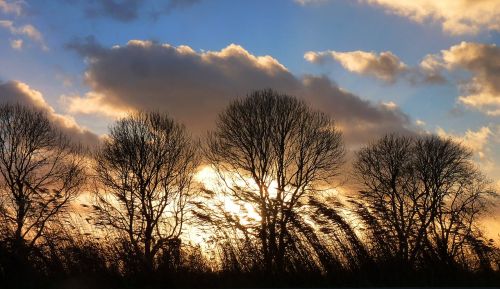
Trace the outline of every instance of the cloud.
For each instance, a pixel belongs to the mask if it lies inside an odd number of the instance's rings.
[[[473,152],[477,164],[481,169],[484,172],[491,178],[500,184],[500,166],[498,165],[500,162],[500,153],[497,149],[500,144],[500,125],[490,125],[481,127],[476,130],[467,130],[462,134],[458,134],[450,132],[447,132],[443,129],[438,127],[436,132],[439,136],[452,139],[460,143]]]
[[[393,83],[399,80],[405,80],[413,84],[435,84],[447,81],[443,72],[454,74],[453,79],[462,79],[456,83],[461,94],[457,99],[460,104],[479,110],[490,116],[500,116],[500,48],[493,44],[486,44],[466,42],[462,42],[436,54],[430,54],[424,57],[418,66],[410,67],[389,51],[380,53],[360,51],[342,52],[332,51],[316,52],[310,51],[305,53],[304,58],[311,63],[325,64],[327,60],[336,60],[348,71],[362,75],[368,75],[387,83]],[[467,72],[467,76],[463,76],[463,71]]]
[[[461,136],[451,133],[447,133],[444,129],[440,128],[437,129],[437,134],[442,137],[449,138],[453,139],[461,143],[472,151],[478,154],[479,158],[483,158],[485,154],[484,151],[485,147],[488,142],[489,138],[492,136],[492,132],[490,128],[485,125],[476,131],[468,130]]]
[[[387,12],[408,18],[418,23],[426,23],[430,21],[435,21],[440,23],[444,31],[453,35],[470,34],[474,34],[479,33],[483,29],[495,31],[500,31],[500,1],[496,0],[358,0],[358,2],[382,8]],[[293,0],[298,4],[304,6],[324,3],[330,0]]]
[[[188,126],[194,133],[203,133],[214,126],[217,114],[222,111],[231,100],[245,95],[255,89],[270,88],[303,98],[317,108],[331,114],[343,130],[347,140],[351,143],[363,143],[389,131],[409,132],[410,121],[407,116],[398,109],[374,104],[340,88],[326,77],[308,75],[297,77],[290,73],[286,67],[270,56],[257,56],[253,55],[240,46],[232,44],[218,51],[197,52],[187,46],[174,46],[138,40],[129,41],[126,45],[107,48],[101,46],[90,38],[85,41],[75,41],[68,44],[68,48],[75,50],[87,59],[88,66],[85,73],[86,81],[91,90],[87,95],[76,97],[69,96],[64,99],[73,113],[98,113],[106,115],[117,115],[122,112],[140,109],[150,109],[166,111]]]
[[[412,84],[419,84],[423,83],[430,84],[437,84],[445,82],[445,78],[441,75],[440,70],[429,66],[432,63],[430,58],[418,67],[409,67],[395,55],[389,51],[378,53],[374,52],[360,51],[340,52],[330,50],[319,52],[309,51],[304,54],[304,59],[312,63],[324,65],[330,60],[339,62],[344,68],[350,72],[361,75],[367,75],[389,84],[393,84],[397,81],[402,79]]]
[[[163,15],[168,14],[174,10],[177,9],[184,9],[194,5],[202,1],[200,0],[169,0],[167,4],[162,6],[163,7],[157,7],[153,8],[151,13],[150,14],[152,18],[156,20],[159,16]]]
[[[81,1],[85,6],[85,13],[87,17],[91,18],[104,17],[108,17],[115,20],[123,22],[129,22],[138,18],[143,10],[148,9],[152,10],[151,14],[156,17],[169,12],[175,9],[188,7],[202,1],[200,0],[175,0],[165,1],[161,5],[159,2],[140,0],[92,0],[90,1]]]
[[[167,6],[167,9],[183,8],[188,7],[197,3],[201,1],[202,0],[170,0]]]
[[[21,1],[14,1],[8,2],[4,0],[0,0],[0,11],[1,11],[6,14],[13,14],[17,16],[19,16],[22,14],[23,10],[23,2]]]
[[[322,4],[328,1],[329,0],[294,0],[294,2],[298,3],[300,5],[304,6],[309,5]]]
[[[413,83],[418,83],[437,84],[446,82],[446,80],[442,73],[442,67],[435,55],[426,55],[417,67],[413,68],[413,72],[417,71],[416,72],[417,77],[412,79],[416,79],[420,78],[420,81],[413,81]]]
[[[415,124],[420,127],[422,127],[426,126],[426,122],[422,120],[418,119],[415,121]]]
[[[0,20],[0,27],[6,29],[12,35],[17,36],[21,36],[25,37],[38,44],[44,50],[49,50],[45,43],[41,32],[36,28],[33,25],[29,24],[18,26],[11,20]],[[23,15],[25,2],[23,1],[12,1],[8,2],[3,0],[0,0],[0,11],[6,14],[12,14],[18,16]],[[24,43],[23,39],[18,38],[10,40],[10,45],[12,49],[17,50],[22,50]]]
[[[138,17],[138,11],[140,7],[142,1],[138,0],[94,0],[86,3],[88,6],[85,11],[86,15],[91,18],[102,17],[109,17],[115,20],[126,22],[134,20]]]
[[[440,22],[444,31],[455,35],[462,34],[473,34],[477,33],[482,29],[486,29],[496,31],[500,31],[500,1],[496,0],[421,0],[417,1],[413,0],[360,0],[362,2],[381,7],[387,11],[410,19],[419,23],[423,23],[429,20]]]
[[[10,41],[11,47],[15,50],[21,50],[23,47],[23,40],[21,39],[14,39],[16,40],[12,40]]]
[[[360,51],[342,52],[333,51],[315,52],[309,51],[303,57],[308,61],[314,63],[323,63],[328,59],[332,59],[337,61],[346,69],[351,72],[362,75],[369,75],[389,83],[393,83],[397,77],[407,71],[407,66],[396,56],[389,51],[379,53]]]
[[[67,96],[65,95],[61,96],[61,101],[63,105],[66,109],[68,113],[75,114],[98,114],[116,119],[124,117],[130,112],[134,111],[126,106],[121,107],[110,103],[107,103],[104,95],[92,92],[88,92],[83,97],[76,95]]]
[[[42,33],[32,25],[28,24],[20,26],[16,26],[13,22],[14,21],[4,20],[0,20],[0,27],[2,27],[6,29],[13,35],[18,35],[23,36],[28,38],[34,42],[40,45],[40,47],[44,50],[48,50],[48,48],[45,44]]]
[[[466,42],[462,42],[449,48],[448,50],[442,50],[440,54],[432,55],[428,55],[421,64],[435,71],[443,70],[452,71],[467,71],[471,76],[459,85],[461,96],[457,99],[463,105],[477,109],[491,116],[500,116],[500,48],[493,44],[483,44]]]
[[[0,103],[16,103],[38,109],[46,113],[47,117],[51,120],[54,125],[74,140],[82,143],[82,144],[91,146],[96,145],[99,141],[99,137],[88,130],[79,126],[71,116],[58,114],[45,100],[42,94],[38,91],[33,89],[25,83],[17,81],[8,81],[10,82],[0,83]]]
[[[389,110],[397,110],[398,108],[397,104],[392,101],[388,101],[390,102],[382,102],[382,105],[386,107]]]

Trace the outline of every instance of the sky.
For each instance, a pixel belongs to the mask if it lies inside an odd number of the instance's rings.
[[[140,109],[166,111],[185,125],[195,135],[201,135],[214,126],[217,114],[234,98],[243,96],[255,89],[272,88],[304,99],[314,107],[331,115],[343,132],[348,147],[354,150],[387,133],[433,133],[459,141],[473,151],[475,161],[490,179],[500,187],[500,38],[500,0],[239,0],[173,0],[167,1],[139,0],[66,0],[30,1],[0,0],[0,102],[20,102],[45,110],[54,123],[81,143],[95,145],[115,119]]]

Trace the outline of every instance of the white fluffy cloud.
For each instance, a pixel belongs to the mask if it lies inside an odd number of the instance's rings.
[[[29,24],[18,26],[15,25],[13,21],[7,20],[0,20],[0,27],[1,27],[9,31],[13,35],[18,36],[22,36],[27,38],[38,44],[43,50],[49,50],[45,43],[42,33],[36,28],[33,25]]]
[[[24,45],[23,39],[19,39],[19,37],[31,40],[38,45],[44,50],[49,50],[45,43],[44,38],[42,34],[37,28],[30,24],[21,25],[17,25],[14,21],[10,20],[0,19],[0,27],[8,31],[12,35],[16,37],[16,39],[10,39],[10,46],[15,50],[21,50]],[[13,15],[17,17],[24,14],[24,9],[25,1],[10,1],[0,0],[0,12],[7,15]]]
[[[496,0],[360,0],[362,2],[382,7],[388,12],[407,17],[419,23],[424,23],[425,21],[432,20],[440,22],[444,31],[453,34],[473,34],[477,33],[482,29],[500,31],[500,1]]]
[[[471,76],[460,83],[460,90],[462,95],[458,97],[459,102],[465,105],[479,110],[491,116],[500,116],[500,48],[493,44],[484,44],[465,42],[459,44],[451,47],[447,50],[442,50],[440,54],[432,55],[428,55],[421,64],[426,67],[435,71],[443,70],[454,71],[467,71]]]
[[[85,74],[91,92],[83,96],[65,96],[64,101],[72,113],[98,113],[110,116],[118,116],[122,113],[139,109],[150,109],[166,111],[188,126],[195,133],[202,133],[214,126],[216,117],[232,99],[243,96],[255,89],[272,88],[282,92],[301,97],[317,108],[331,114],[343,131],[349,143],[363,143],[390,131],[408,132],[412,125],[407,116],[397,108],[373,104],[341,89],[325,77],[308,75],[299,78],[290,73],[286,68],[271,56],[257,56],[253,55],[240,46],[232,44],[218,51],[197,52],[187,46],[174,46],[138,40],[129,41],[126,45],[104,48],[90,39],[85,42],[72,42],[68,46],[87,58],[88,67]]]
[[[65,95],[61,96],[61,102],[68,112],[72,114],[99,114],[108,117],[117,119],[126,116],[130,112],[134,110],[126,106],[120,106],[115,104],[107,103],[104,95],[97,93],[92,92],[88,92],[83,97],[76,95]]]
[[[1,11],[6,14],[13,14],[17,16],[21,15],[23,10],[23,1],[12,1],[8,2],[4,0],[0,0],[0,11]]]
[[[496,0],[359,0],[357,2],[383,8],[386,12],[409,18],[418,23],[424,23],[429,21],[435,21],[440,23],[444,31],[453,35],[466,34],[475,34],[484,29],[495,31],[500,31],[500,1]],[[329,0],[293,0],[302,6],[327,2]]]
[[[422,120],[418,119],[415,121],[415,124],[420,127],[422,127],[426,126],[426,122]]]
[[[476,162],[478,166],[493,182],[500,191],[500,152],[498,148],[500,145],[500,125],[490,124],[479,128],[476,130],[467,130],[461,134],[446,131],[439,127],[436,132],[439,136],[452,139],[464,145],[464,146],[472,151]]]
[[[398,80],[403,79],[413,84],[420,83],[440,83],[445,82],[444,72],[452,74],[451,80],[455,81],[461,94],[458,98],[459,103],[481,111],[490,116],[500,116],[500,48],[493,44],[486,44],[466,42],[462,42],[438,53],[425,56],[418,66],[409,67],[391,52],[384,52],[380,53],[360,51],[342,52],[331,51],[319,52],[306,52],[303,58],[312,63],[324,64],[326,60],[331,59],[337,61],[347,70],[356,74],[372,76],[387,83],[393,83]],[[465,78],[463,72],[467,72]]]
[[[10,43],[12,48],[16,50],[21,50],[23,46],[23,40],[21,39],[14,39],[16,40],[11,40]]]
[[[434,66],[430,67],[431,61],[430,57],[424,64],[417,67],[409,67],[398,57],[389,51],[379,53],[363,51],[357,51],[341,52],[329,50],[320,52],[309,51],[304,54],[304,58],[309,62],[322,65],[326,64],[328,60],[333,60],[339,62],[344,68],[350,72],[362,75],[367,75],[373,77],[386,83],[392,84],[399,80],[404,80],[412,84],[423,83],[434,84],[446,81],[438,69]]]
[[[95,145],[99,142],[99,137],[86,129],[79,126],[71,116],[59,114],[46,102],[41,92],[33,89],[28,85],[22,82],[16,81],[11,81],[4,83],[0,83],[0,103],[17,103],[38,109],[46,113],[47,117],[51,120],[54,125],[73,139],[86,145]]]
[[[314,63],[323,63],[328,59],[332,59],[337,61],[347,70],[354,73],[364,75],[369,75],[389,83],[393,83],[397,77],[407,71],[407,66],[396,56],[391,51],[382,52],[378,54],[374,52],[359,51],[343,52],[332,51],[316,52],[310,51],[305,53],[304,58],[308,61]]]
[[[303,6],[313,4],[319,4],[327,2],[329,0],[294,0],[294,2],[298,3],[298,4]]]
[[[485,150],[488,143],[492,136],[492,132],[490,128],[486,126],[480,128],[476,131],[471,130],[467,130],[463,135],[459,135],[451,133],[446,132],[444,129],[440,128],[437,129],[437,134],[442,137],[450,138],[461,143],[475,153],[477,153],[477,155],[480,159],[484,159],[486,155]]]

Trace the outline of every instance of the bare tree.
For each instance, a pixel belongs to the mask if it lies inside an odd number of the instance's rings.
[[[156,253],[166,248],[179,245],[179,237],[182,233],[186,210],[185,209],[191,194],[190,187],[194,170],[198,164],[195,146],[182,126],[176,123],[166,115],[152,112],[141,112],[118,121],[112,128],[108,138],[96,155],[96,163],[95,170],[98,183],[97,201],[94,208],[98,224],[114,229],[121,240],[126,240],[134,256],[142,262],[143,269],[149,271],[154,270]]]
[[[463,254],[468,241],[473,239],[480,235],[476,227],[479,216],[487,211],[489,196],[495,195],[491,188],[490,183],[478,169],[471,162],[472,154],[468,149],[449,139],[442,139],[436,136],[421,137],[415,141],[415,161],[416,175],[421,185],[420,201],[421,207],[426,209],[419,211],[419,218],[422,225],[417,237],[418,245],[423,247],[425,241],[430,241],[439,261],[449,266],[454,266],[459,256]]]
[[[412,149],[412,139],[407,137],[401,137],[393,135],[389,135],[382,138],[376,143],[362,149],[358,153],[354,166],[358,180],[364,186],[360,193],[361,198],[365,200],[384,232],[392,251],[402,260],[406,262],[412,253],[412,238],[418,224],[418,205],[415,201],[418,191],[414,173]]]
[[[354,165],[357,178],[362,187],[359,194],[366,206],[362,208],[369,211],[359,211],[360,215],[367,223],[376,224],[376,230],[382,231],[388,247],[403,264],[412,265],[423,256],[424,251],[436,251],[439,257],[449,262],[457,255],[458,249],[464,242],[472,237],[473,227],[477,222],[479,213],[485,209],[487,195],[492,192],[488,189],[488,183],[479,171],[472,165],[471,154],[467,149],[449,139],[442,139],[435,136],[411,137],[388,135],[376,142],[360,150]]]
[[[257,227],[247,226],[260,241],[265,268],[283,270],[286,253],[291,241],[289,230],[294,214],[298,214],[303,206],[303,197],[313,194],[335,177],[342,163],[344,152],[341,134],[334,126],[330,118],[323,113],[311,110],[304,102],[290,96],[280,94],[270,89],[252,92],[247,98],[234,101],[219,117],[216,130],[208,137],[207,157],[225,184],[225,194],[240,202],[252,205],[260,217],[260,223]]]
[[[0,105],[0,215],[1,221],[18,255],[27,254],[44,234],[50,223],[56,218],[67,211],[71,200],[76,197],[85,180],[85,176],[82,157],[79,149],[72,145],[67,137],[54,128],[44,113],[36,110],[18,105]]]

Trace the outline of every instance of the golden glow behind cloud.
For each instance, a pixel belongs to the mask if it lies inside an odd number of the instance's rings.
[[[441,23],[443,30],[451,34],[473,34],[477,33],[482,29],[500,31],[500,1],[496,0],[359,0],[362,2],[377,6],[383,7],[386,11],[408,18],[419,23],[423,23],[429,20],[433,20]]]
[[[99,141],[99,137],[85,128],[79,125],[72,116],[64,114],[57,113],[52,106],[47,103],[41,92],[34,89],[25,83],[17,81],[11,81],[6,83],[0,84],[0,103],[16,103],[33,107],[46,113],[48,118],[57,128],[66,133],[77,141],[90,145],[94,145]]]
[[[101,94],[92,92],[88,92],[82,97],[77,95],[71,96],[62,95],[60,98],[63,105],[66,109],[68,113],[73,114],[97,114],[102,115],[113,118],[118,118],[125,117],[129,113],[134,111],[134,109],[125,107],[121,107],[116,105],[112,105],[107,103],[102,99],[105,97]]]
[[[125,112],[136,110],[158,110],[169,114],[187,126],[189,130],[198,135],[203,134],[214,127],[217,115],[235,98],[241,97],[255,89],[271,88],[305,99],[312,107],[320,109],[333,116],[337,124],[347,128],[344,133],[347,143],[364,142],[390,131],[409,133],[407,126],[412,126],[408,118],[400,109],[370,102],[342,89],[325,76],[306,75],[297,77],[275,58],[268,55],[254,55],[239,45],[231,44],[219,50],[209,51],[195,51],[187,45],[175,46],[140,40],[133,40],[122,46],[118,45],[108,48],[100,45],[94,41],[72,42],[69,47],[84,56],[87,60],[85,79],[91,91],[81,96],[66,96],[62,98],[69,113],[78,114],[97,114],[115,117]]]
[[[497,186],[500,190],[500,166],[498,165],[499,157],[497,153],[497,148],[500,144],[500,125],[492,125],[490,126],[484,126],[475,130],[467,129],[464,134],[459,134],[448,132],[439,127],[436,132],[438,136],[452,139],[460,143],[473,152],[477,164],[484,173],[495,182],[494,186]]]

